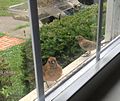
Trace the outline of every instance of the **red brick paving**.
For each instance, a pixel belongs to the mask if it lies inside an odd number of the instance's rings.
[[[4,37],[0,37],[0,51],[4,50],[13,46],[20,44],[24,42],[24,40],[17,38],[15,38],[7,36],[2,36]]]

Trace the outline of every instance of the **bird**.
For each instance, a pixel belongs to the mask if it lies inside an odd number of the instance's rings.
[[[80,47],[84,50],[88,52],[86,55],[87,56],[89,56],[90,55],[92,50],[96,49],[96,43],[93,41],[88,40],[82,36],[80,35],[75,38],[79,41],[78,42]]]
[[[47,82],[48,81],[57,81],[62,75],[62,68],[58,63],[55,57],[49,57],[46,64],[43,66],[43,80],[46,82],[47,86],[48,88],[49,86]]]

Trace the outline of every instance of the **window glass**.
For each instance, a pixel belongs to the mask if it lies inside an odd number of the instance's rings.
[[[43,25],[40,29],[41,37],[42,58],[44,67],[45,68],[43,68],[45,76],[44,78],[47,82],[50,87],[56,82],[53,82],[54,81],[56,81],[60,77],[57,75],[65,76],[67,72],[68,73],[71,72],[77,64],[74,63],[74,66],[68,66],[69,64],[81,56],[81,58],[79,59],[81,63],[87,59],[93,54],[96,53],[92,51],[96,49],[96,42],[95,44],[96,38],[97,23],[98,5],[92,5],[90,6],[82,4],[78,1],[76,2],[58,1],[52,0],[50,1],[40,1],[42,2],[40,6],[38,2],[38,4],[41,8],[46,7],[43,13],[46,13],[50,16],[47,16],[44,20],[40,14],[41,23],[42,21]],[[62,68],[62,74],[60,69],[53,69],[53,67],[58,65],[59,64]],[[52,58],[55,57],[55,61],[58,61],[53,65],[52,63],[54,59]],[[49,81],[52,81],[53,83],[49,83]]]
[[[28,7],[26,2],[25,4],[25,0],[0,0],[0,101],[17,101],[30,92],[35,88],[35,80],[34,71],[32,54],[31,47],[31,41],[30,28],[29,26],[30,24],[28,20],[28,12],[27,14]]]
[[[38,7],[39,27],[40,33],[41,49],[43,69],[43,75],[45,91],[53,86],[63,78],[67,76],[67,74],[76,69],[77,66],[82,64],[94,54],[95,54],[96,50],[97,23],[98,19],[98,3],[94,4],[93,0],[84,2],[76,0],[68,0],[70,1],[64,0],[37,0]],[[10,100],[16,101],[26,95],[34,89],[35,89],[35,82],[34,67],[32,49],[32,45],[30,27],[29,17],[28,10],[28,3],[24,0],[16,0],[12,1],[6,0],[7,1],[1,0],[0,5],[1,12],[0,13],[0,101],[12,101]],[[105,1],[103,8],[102,36],[101,41],[105,39],[105,30],[106,8],[106,3]]]

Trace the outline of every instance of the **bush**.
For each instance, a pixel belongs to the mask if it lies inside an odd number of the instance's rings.
[[[27,76],[26,77],[24,68],[26,67],[25,60],[24,45],[17,45],[19,46],[15,46],[9,49],[4,51],[0,51],[0,98],[5,99],[0,101],[18,101],[18,99],[19,99],[28,93],[28,89],[26,88],[29,88],[29,85],[25,85],[25,81]]]
[[[40,30],[41,34],[41,39],[42,55],[43,63],[45,63],[45,62],[49,56],[55,56],[62,65],[65,66],[67,65],[82,54],[83,54],[84,51],[80,48],[76,39],[75,38],[76,36],[81,35],[86,38],[90,40],[94,40],[95,41],[96,32],[97,20],[97,14],[98,8],[97,10],[97,5],[94,5],[84,8],[77,13],[71,16],[67,16],[63,18],[60,20],[54,20],[52,23],[44,25]]]
[[[41,41],[42,55],[43,63],[45,63],[45,62],[49,56],[53,56],[57,57],[58,61],[64,66],[68,65],[71,62],[82,54],[84,53],[84,49],[83,51],[79,46],[77,41],[75,38],[76,36],[81,35],[86,38],[90,40],[96,41],[97,25],[98,9],[98,5],[91,5],[93,6],[89,6],[85,7],[78,12],[71,16],[67,16],[63,18],[60,20],[54,20],[52,23],[44,25],[40,30],[41,34]],[[104,14],[103,21],[103,33],[104,35],[105,25],[105,16]],[[105,5],[107,4],[104,4],[104,12],[106,11],[105,8],[106,7]]]
[[[48,57],[51,56],[55,56],[60,64],[64,67],[84,53],[85,51],[80,48],[76,39],[75,38],[76,36],[81,35],[86,38],[90,40],[94,40],[95,42],[96,38],[97,24],[98,6],[96,5],[91,5],[93,6],[88,6],[82,9],[78,12],[71,16],[67,16],[63,18],[60,20],[55,20],[49,24],[45,24],[40,30],[41,38],[40,37],[41,43],[42,55],[43,65],[46,62]],[[27,42],[28,46],[31,47],[31,42]],[[103,23],[103,32],[104,34],[104,29],[105,23]],[[30,49],[29,47],[28,49]],[[29,53],[28,51],[27,53]],[[105,7],[104,8],[105,10]]]

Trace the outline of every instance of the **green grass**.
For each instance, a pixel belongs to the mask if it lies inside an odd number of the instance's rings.
[[[26,0],[0,0],[0,16],[9,16],[10,14],[8,11],[8,7],[12,5],[20,3]]]
[[[0,37],[4,36],[4,33],[0,32]]]

